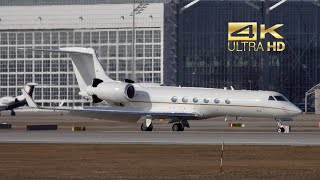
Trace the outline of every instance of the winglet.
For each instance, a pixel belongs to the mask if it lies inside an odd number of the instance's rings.
[[[30,96],[24,89],[21,89],[22,92],[25,97],[27,102],[29,106],[30,107],[35,108],[39,108]]]

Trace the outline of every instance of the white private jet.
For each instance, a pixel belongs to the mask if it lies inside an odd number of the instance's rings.
[[[0,111],[10,110],[11,112],[11,116],[15,116],[16,114],[14,110],[16,108],[23,106],[27,104],[26,98],[23,94],[16,97],[7,96],[5,97],[0,98]],[[29,83],[27,84],[26,84],[23,90],[30,96],[32,96],[34,90],[34,86],[38,85],[35,83]]]
[[[145,118],[141,126],[142,131],[153,131],[152,119],[168,119],[170,123],[174,123],[172,127],[172,131],[183,131],[185,127],[189,127],[188,120],[198,120],[221,116],[254,117],[273,118],[278,121],[278,131],[283,133],[284,129],[280,121],[283,118],[288,118],[300,114],[301,110],[293,104],[280,93],[272,91],[231,90],[210,88],[182,87],[158,86],[147,86],[128,80],[124,82],[111,80],[107,75],[96,55],[95,50],[91,48],[70,47],[57,50],[43,50],[31,49],[35,51],[45,51],[65,53],[69,53],[73,63],[73,67],[80,89],[80,95],[88,99],[92,97],[93,103],[105,101],[111,106],[103,108],[91,107],[82,109],[48,108],[44,109],[66,110],[79,115],[122,121],[137,121],[141,118]],[[37,106],[30,97],[27,100],[30,107],[45,108]],[[24,92],[25,96],[28,93]]]

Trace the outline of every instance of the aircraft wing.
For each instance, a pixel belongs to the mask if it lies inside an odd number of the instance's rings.
[[[116,119],[119,121],[135,121],[139,120],[142,116],[150,116],[156,118],[172,118],[177,117],[185,119],[196,119],[199,115],[194,113],[174,112],[159,112],[147,111],[133,110],[122,108],[118,108],[108,107],[104,108],[94,107],[86,107],[82,109],[64,108],[61,107],[55,108],[38,107],[30,96],[22,89],[22,93],[26,96],[26,100],[29,106],[29,107],[49,110],[66,111],[76,115],[87,117],[107,119],[113,120]]]
[[[6,110],[8,107],[9,106],[0,106],[0,111]]]

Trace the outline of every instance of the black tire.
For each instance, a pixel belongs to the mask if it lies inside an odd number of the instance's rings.
[[[180,131],[180,128],[178,123],[174,123],[176,124],[173,124],[172,129],[174,131]]]
[[[184,131],[184,125],[180,123],[179,126],[179,131]]]
[[[11,116],[16,116],[16,113],[15,112],[11,112]]]
[[[152,131],[153,129],[153,124],[151,123],[149,127],[148,126],[147,131]]]
[[[283,134],[285,131],[285,130],[282,126],[281,131]]]
[[[280,127],[277,129],[278,134],[279,133],[281,133],[281,131],[282,131]]]
[[[141,126],[141,131],[152,131],[153,130],[153,126],[151,123],[149,127],[144,126],[144,123],[142,123]]]
[[[147,131],[148,128],[145,126],[144,125],[142,122],[141,127],[141,131]]]

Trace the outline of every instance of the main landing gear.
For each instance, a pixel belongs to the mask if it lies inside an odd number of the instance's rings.
[[[185,127],[191,128],[190,127],[190,126],[187,120],[175,120],[168,122],[170,123],[177,122],[173,124],[172,129],[174,131],[184,131]]]
[[[11,116],[16,116],[16,114],[12,109],[11,112]]]
[[[141,131],[152,131],[153,130],[152,119],[151,117],[146,117],[146,118],[145,122],[141,124]]]
[[[184,131],[184,125],[181,123],[174,123],[172,127],[172,130],[175,131]]]
[[[143,124],[145,123],[142,123],[141,126],[141,131],[152,131],[153,129],[153,127],[152,122],[148,127]]]
[[[190,126],[187,120],[181,120],[175,119],[168,122],[170,123],[174,123],[172,127],[172,130],[175,131],[184,131],[185,127],[191,128],[190,127]],[[141,124],[141,131],[153,131],[152,117],[151,119],[151,117],[147,117],[145,121]]]

